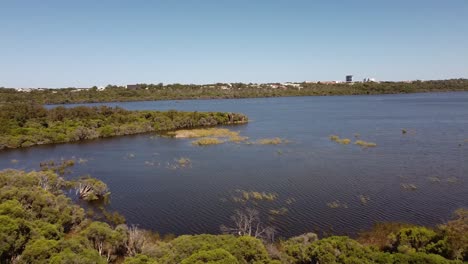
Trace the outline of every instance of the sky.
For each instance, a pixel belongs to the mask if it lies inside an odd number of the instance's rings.
[[[267,82],[344,80],[346,74],[352,74],[358,79],[369,77],[379,80],[397,80],[468,78],[468,0],[322,0],[156,0],[152,1],[90,0],[0,0],[0,87],[77,87],[104,86],[108,84],[157,83]]]

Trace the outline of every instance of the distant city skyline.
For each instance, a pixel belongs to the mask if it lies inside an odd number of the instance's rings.
[[[247,83],[297,82],[308,81],[344,81],[346,75],[352,74],[355,81],[361,81],[365,78],[387,81],[424,80],[468,78],[468,2],[464,0],[440,1],[436,0],[388,1],[359,0],[353,1],[310,1],[250,0],[226,1],[222,0],[186,1],[98,1],[20,0],[0,2],[0,87],[44,87],[51,88],[104,86],[108,84],[123,85],[137,83],[170,83],[197,84],[242,82]]]

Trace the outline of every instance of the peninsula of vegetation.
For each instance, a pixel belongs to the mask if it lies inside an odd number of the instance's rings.
[[[6,88],[0,89],[0,103],[13,102],[33,102],[41,104],[57,104],[103,102],[142,101],[165,100],[198,99],[250,98],[267,97],[300,96],[360,95],[377,94],[398,94],[432,92],[468,91],[468,79],[452,79],[451,80],[390,82],[330,83],[326,82],[278,83],[259,84],[245,83],[220,83],[203,85],[187,84],[143,84],[124,86],[109,85],[105,87],[52,89],[32,89],[24,88],[18,89]]]
[[[167,111],[131,111],[120,108],[113,108],[105,106],[93,107],[82,106],[71,108],[59,107],[48,109],[36,104],[17,103],[0,105],[0,149],[27,147],[35,145],[70,142],[100,138],[149,132],[160,132],[181,129],[222,125],[240,124],[248,122],[248,118],[244,115],[235,113],[207,112],[183,112],[171,110]]]
[[[161,237],[156,233],[126,224],[124,218],[116,213],[107,213],[99,214],[75,204],[65,195],[65,191],[73,187],[78,188],[82,200],[93,200],[108,192],[106,185],[100,181],[88,177],[76,182],[67,181],[52,166],[43,166],[43,171],[30,171],[6,170],[0,172],[0,263],[73,263],[77,264],[100,263],[146,264],[165,263],[180,263],[184,264],[203,263],[237,264],[246,263],[357,263],[361,264],[372,263],[420,263],[430,264],[461,263],[468,260],[468,210],[464,209],[457,210],[453,219],[435,228],[431,228],[406,224],[389,223],[376,225],[372,230],[362,233],[356,240],[346,236],[332,236],[320,238],[315,233],[308,233],[287,239],[274,237],[274,229],[263,227],[259,213],[251,209],[237,211],[233,218],[233,223],[221,228],[224,234],[214,235],[209,234],[172,236]],[[82,196],[83,187],[86,195]]]

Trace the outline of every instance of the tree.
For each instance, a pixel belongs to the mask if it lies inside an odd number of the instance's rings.
[[[273,236],[274,232],[272,227],[266,227],[261,223],[258,211],[254,209],[248,208],[243,211],[237,210],[231,218],[235,225],[231,227],[221,226],[221,230],[223,233],[232,234],[240,236],[251,236],[257,238],[268,238]]]

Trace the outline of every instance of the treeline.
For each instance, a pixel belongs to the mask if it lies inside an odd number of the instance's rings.
[[[333,236],[320,239],[313,232],[287,239],[262,239],[255,237],[253,232],[231,235],[184,235],[177,237],[161,237],[155,233],[125,224],[125,220],[107,222],[96,220],[89,211],[75,204],[64,193],[72,184],[52,171],[45,169],[41,171],[28,172],[13,170],[0,171],[0,263],[72,263],[76,264],[107,263],[141,264],[146,263],[180,263],[184,264],[203,263],[339,263],[416,263],[459,263],[468,260],[468,210],[462,208],[456,212],[454,219],[434,229],[418,226],[399,224],[382,224],[363,234],[356,240],[343,236]],[[241,225],[252,223],[247,216]]]
[[[78,89],[70,88],[35,90],[28,92],[21,92],[14,89],[0,89],[0,103],[15,102],[33,102],[41,104],[55,104],[101,102],[130,101],[195,99],[230,98],[247,98],[293,96],[345,95],[414,93],[425,92],[468,91],[468,79],[452,79],[450,80],[422,81],[404,82],[372,82],[348,84],[303,83],[295,84],[249,84],[241,83],[225,84],[221,83],[208,85],[180,84],[140,84],[130,90],[122,86],[108,85],[105,90],[100,90],[96,87],[85,89]]]
[[[167,111],[131,111],[120,108],[113,108],[105,106],[93,107],[82,106],[71,108],[59,107],[47,109],[37,104],[13,103],[0,106],[0,149],[26,147],[44,144],[70,142],[91,139],[150,132],[157,132],[178,129],[243,123],[248,121],[247,117],[241,114],[213,112],[183,112],[171,110]]]

